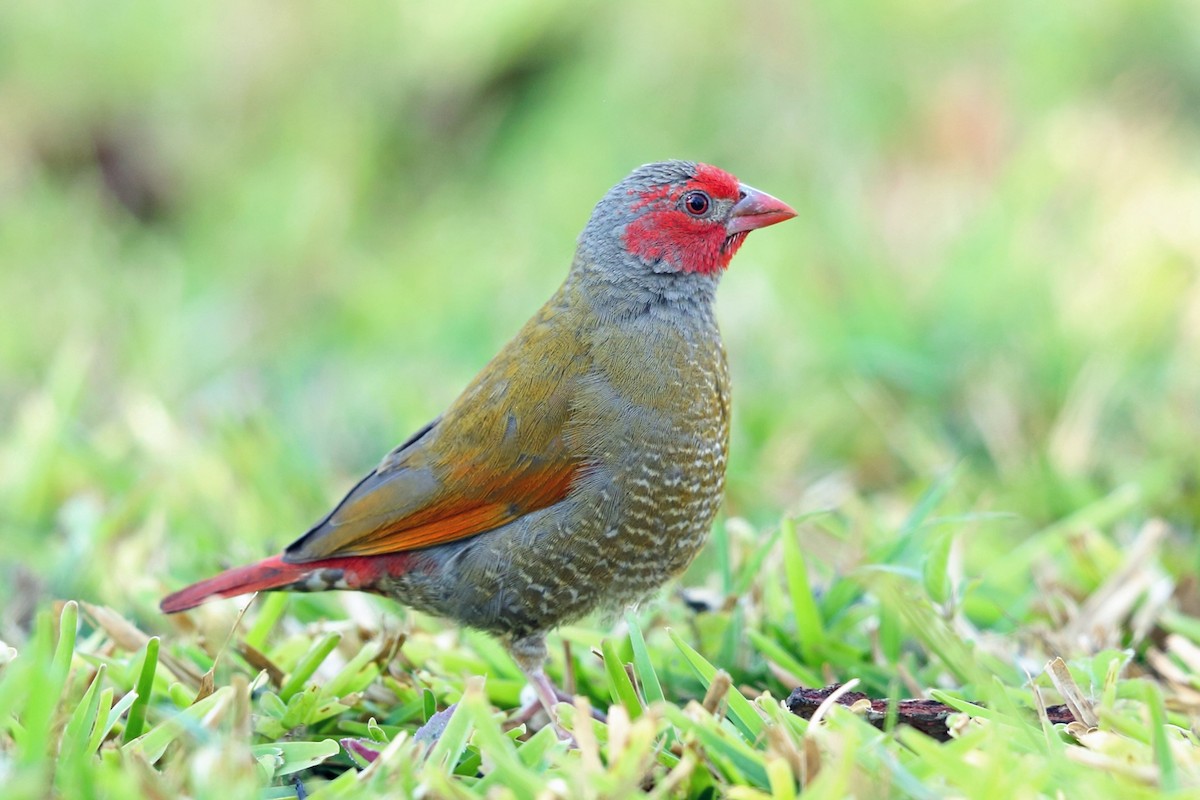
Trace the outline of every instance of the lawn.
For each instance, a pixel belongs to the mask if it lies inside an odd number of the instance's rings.
[[[324,4],[302,10],[256,0],[199,4],[114,1],[75,8],[17,3],[0,6],[0,739],[0,784],[4,798],[681,797],[1195,798],[1200,785],[1200,22],[1188,2],[932,4],[887,0],[824,4],[547,1]],[[345,593],[248,597],[165,618],[157,600],[187,583],[276,552],[309,526],[390,448],[437,415],[561,281],[593,203],[636,164],[672,157],[711,161],[796,207],[798,218],[751,237],[723,279],[717,307],[733,371],[734,411],[726,503],[709,545],[682,580],[636,610],[563,628],[551,639],[551,676],[579,698],[559,710],[577,746],[506,722],[524,683],[499,643],[377,598]],[[793,714],[784,702],[794,690],[851,683],[866,699]],[[945,703],[941,741],[905,725],[911,697]]]

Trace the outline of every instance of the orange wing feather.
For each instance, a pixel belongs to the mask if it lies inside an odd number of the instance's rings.
[[[427,507],[411,516],[391,521],[335,551],[336,555],[381,555],[445,543],[490,530],[512,521],[522,515],[557,502],[565,497],[575,474],[574,468],[555,473],[541,472],[529,476],[518,485],[506,487],[502,498],[482,501],[448,498],[446,502]]]

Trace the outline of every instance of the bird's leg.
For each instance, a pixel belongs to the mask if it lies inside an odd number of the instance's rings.
[[[559,692],[541,668],[534,671],[526,673],[526,677],[533,688],[538,702],[550,717],[552,723],[557,727],[559,723],[555,706],[562,698],[567,702],[571,701]]]
[[[524,705],[515,711],[508,721],[508,727],[514,727],[527,723],[540,711],[545,710],[545,706],[539,693],[533,701]],[[557,702],[571,704],[574,699],[572,695],[556,687],[543,674],[543,679],[550,687],[555,697]],[[607,716],[600,708],[591,707],[591,717],[600,723],[607,723]],[[535,686],[533,679],[528,676],[531,686]]]
[[[518,724],[528,722],[536,713],[539,707],[545,711],[552,725],[560,738],[571,739],[570,735],[561,727],[555,707],[560,698],[560,694],[544,672],[544,665],[548,655],[544,635],[537,634],[512,641],[509,648],[511,654],[535,693],[536,701],[520,709],[513,719]]]
[[[544,672],[544,665],[548,656],[544,635],[537,634],[513,640],[509,647],[510,653],[533,689],[537,700],[528,707],[529,713],[525,713],[526,709],[522,709],[520,714],[525,722],[534,715],[539,705],[546,712],[553,724],[558,725],[557,717],[554,707],[558,699],[556,689]]]
[[[513,726],[527,724],[541,709],[545,712],[560,739],[573,741],[573,737],[561,727],[555,708],[557,702],[572,703],[575,698],[554,686],[543,670],[547,655],[544,636],[538,635],[515,640],[510,644],[509,651],[534,691],[536,699],[517,710],[508,722]],[[593,718],[603,723],[607,721],[605,713],[593,707],[591,714]]]

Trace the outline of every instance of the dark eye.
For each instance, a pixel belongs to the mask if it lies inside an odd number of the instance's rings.
[[[710,205],[710,199],[708,195],[700,191],[691,191],[684,198],[684,204],[687,211],[694,216],[701,216],[706,213]]]

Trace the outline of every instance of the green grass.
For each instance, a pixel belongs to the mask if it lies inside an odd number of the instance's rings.
[[[0,781],[5,797],[257,797],[426,796],[1037,797],[1190,797],[1200,788],[1200,460],[1200,199],[1198,25],[1186,2],[932,5],[882,0],[827,4],[566,3],[338,4],[287,14],[263,2],[197,5],[116,1],[69,13],[38,3],[0,6],[0,704]],[[586,620],[554,638],[552,672],[583,698],[562,712],[579,748],[502,724],[523,689],[519,672],[497,643],[371,598],[340,594],[259,598],[239,622],[233,601],[168,620],[155,607],[166,591],[285,546],[388,449],[435,415],[558,284],[591,204],[634,165],[667,156],[710,160],[797,207],[798,219],[752,237],[723,281],[718,307],[734,374],[733,440],[726,507],[711,544],[679,585],[713,600],[696,612],[674,590],[621,621]],[[955,739],[942,745],[902,727],[881,732],[840,706],[810,725],[779,706],[792,687],[851,681],[871,697],[935,696],[964,711]],[[1076,694],[1095,727],[1051,725],[1036,710]],[[339,741],[382,752],[370,767]],[[589,707],[608,710],[608,724],[590,723]]]

